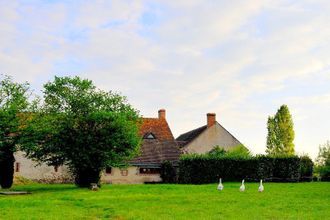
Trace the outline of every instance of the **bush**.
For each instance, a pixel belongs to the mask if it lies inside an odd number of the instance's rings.
[[[321,181],[330,181],[330,166],[323,166],[322,167],[321,166],[319,170]]]
[[[307,156],[302,156],[300,159],[300,181],[312,181],[313,173],[313,167],[314,165],[312,159]]]
[[[161,165],[161,171],[160,176],[162,179],[163,183],[176,183],[177,181],[176,169],[170,161],[164,161]]]
[[[227,151],[222,147],[218,146],[216,146],[209,152],[205,154],[212,157],[228,157],[251,158],[252,156],[252,154],[244,145],[240,144]]]
[[[200,184],[209,183],[214,183],[218,181],[220,177],[228,181],[240,181],[244,179],[251,181],[258,181],[262,179],[269,181],[292,182],[297,182],[300,180],[301,166],[301,160],[298,156],[278,157],[264,156],[262,155],[250,158],[234,157],[223,156],[219,157],[208,155],[198,155],[194,154],[192,155],[185,155],[181,157],[179,165],[179,183],[186,183]]]

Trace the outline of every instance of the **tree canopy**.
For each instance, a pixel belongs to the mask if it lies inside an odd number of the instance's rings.
[[[217,146],[215,146],[212,150],[207,153],[207,155],[217,157],[229,157],[244,158],[248,158],[252,157],[252,154],[247,147],[246,147],[242,144],[235,146],[232,148],[226,151],[223,147]]]
[[[330,166],[330,141],[327,141],[326,143],[319,146],[319,151],[318,156],[316,160],[316,162],[319,164],[317,165],[324,166]]]
[[[14,166],[15,159],[14,156],[15,151],[20,138],[20,129],[21,131],[20,120],[21,120],[20,115],[28,108],[29,104],[28,100],[30,95],[29,90],[29,83],[17,83],[13,81],[11,77],[2,75],[0,75],[0,143],[0,184],[2,188],[10,188],[13,182]]]
[[[289,109],[287,105],[282,105],[278,110],[275,116],[271,116],[268,118],[267,125],[268,134],[267,137],[267,147],[266,152],[271,155],[293,155],[295,151],[294,150],[294,143],[293,143],[295,135],[293,125],[293,121]]]
[[[56,166],[61,165],[67,165],[75,176],[75,181],[78,186],[88,186],[92,183],[99,183],[101,172],[108,166],[113,166],[121,164],[128,160],[138,152],[140,141],[138,134],[139,113],[127,101],[125,97],[117,93],[111,91],[107,92],[97,89],[94,85],[92,81],[75,77],[55,77],[54,82],[49,82],[44,85],[44,99],[39,108],[34,112],[25,126],[24,139],[22,143],[22,147],[29,157],[48,164]]]

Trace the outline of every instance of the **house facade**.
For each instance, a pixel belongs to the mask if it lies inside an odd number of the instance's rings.
[[[129,162],[130,166],[127,168],[109,168],[102,177],[102,180],[107,183],[137,183],[160,182],[162,181],[160,175],[160,168],[163,161],[170,161],[175,165],[178,163],[181,152],[179,147],[176,141],[166,120],[166,111],[163,109],[159,109],[157,118],[142,118],[142,123],[139,129],[139,134],[142,138],[142,144],[140,150],[140,155]]]
[[[241,145],[241,142],[237,140],[234,136],[219,123],[216,120],[216,113],[207,113],[207,121],[206,125],[200,127],[182,134],[176,139],[181,148],[184,153],[196,153],[201,154],[206,153],[212,150],[215,146],[219,146],[224,148],[225,150],[229,150],[236,146]]]
[[[104,172],[101,178],[102,182],[115,184],[124,183],[136,183],[161,182],[160,172],[160,168],[163,161],[170,161],[177,165],[181,152],[177,143],[166,120],[166,111],[162,109],[158,111],[158,118],[142,118],[142,122],[139,129],[139,134],[142,139],[142,144],[140,148],[140,154],[132,160],[128,162],[129,166],[124,168],[108,167]],[[38,164],[31,160],[26,158],[22,152],[17,152],[15,155],[15,176],[21,176],[35,181],[46,182],[72,182],[72,177],[67,167],[63,166],[59,167],[54,167],[43,164]]]

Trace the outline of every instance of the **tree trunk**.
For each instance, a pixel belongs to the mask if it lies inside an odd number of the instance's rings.
[[[99,185],[100,185],[100,175],[101,171],[90,168],[86,168],[82,169],[80,168],[75,171],[75,184],[80,187],[90,187],[91,183],[95,183]]]
[[[0,184],[2,188],[6,189],[11,188],[12,184],[13,184],[14,172],[14,163],[15,161],[14,154],[12,151],[8,150],[9,151],[2,151],[1,153],[2,157],[0,161]]]

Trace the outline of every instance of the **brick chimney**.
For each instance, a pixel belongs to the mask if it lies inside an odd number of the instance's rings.
[[[207,127],[210,127],[214,125],[216,121],[216,114],[214,113],[207,113]]]
[[[161,119],[166,119],[166,110],[164,109],[160,109],[158,112],[158,118]]]

